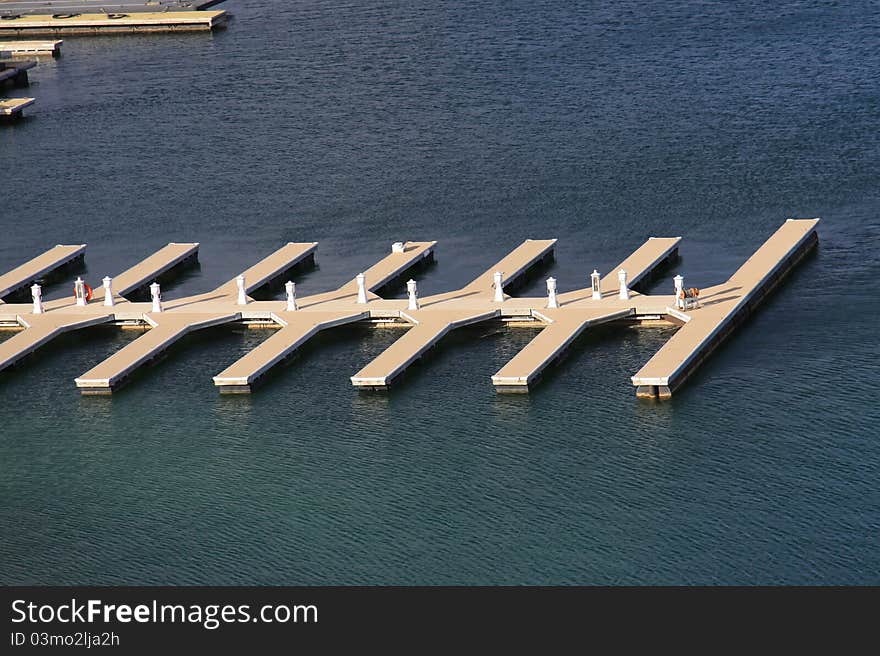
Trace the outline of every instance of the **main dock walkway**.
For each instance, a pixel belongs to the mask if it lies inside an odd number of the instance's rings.
[[[7,368],[62,333],[102,323],[142,325],[147,332],[75,380],[83,394],[112,393],[145,364],[159,357],[183,336],[206,327],[235,322],[260,323],[278,328],[277,332],[212,379],[221,393],[251,392],[256,382],[320,331],[358,321],[408,328],[400,338],[350,378],[358,388],[386,388],[455,328],[491,320],[541,329],[534,339],[491,378],[498,391],[527,391],[581,334],[600,324],[638,325],[663,321],[681,328],[632,379],[638,396],[667,399],[817,242],[817,219],[789,220],[725,283],[703,290],[697,298],[679,298],[677,294],[649,294],[633,291],[677,258],[680,238],[650,238],[607,275],[584,273],[590,286],[558,294],[555,280],[549,277],[547,297],[511,297],[509,288],[552,257],[556,240],[527,240],[461,289],[420,298],[415,280],[407,283],[407,299],[385,299],[379,293],[434,256],[435,242],[396,242],[387,256],[337,289],[297,299],[293,282],[285,284],[286,300],[256,301],[249,295],[258,288],[283,279],[289,271],[314,262],[315,242],[289,243],[213,291],[177,299],[163,299],[157,279],[197,256],[198,243],[170,244],[112,280],[110,291],[98,286],[92,300],[67,298],[43,303],[35,285],[33,303],[0,303],[0,322],[23,330],[0,344],[0,369]],[[85,246],[59,246],[0,277],[0,293],[17,291],[81,254]],[[135,302],[125,296],[149,284],[151,302]],[[683,279],[676,277],[677,289],[683,287]]]

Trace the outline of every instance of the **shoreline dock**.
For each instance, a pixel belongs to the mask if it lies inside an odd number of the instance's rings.
[[[85,246],[58,246],[0,277],[0,298],[32,284],[32,303],[0,303],[0,324],[21,331],[0,345],[0,370],[13,365],[60,334],[99,324],[146,327],[145,333],[74,380],[83,394],[110,394],[129,381],[142,366],[158,358],[185,335],[212,326],[235,323],[254,324],[277,328],[277,332],[212,378],[220,393],[249,393],[264,376],[320,331],[355,322],[405,327],[403,335],[351,377],[351,384],[358,389],[386,389],[455,328],[492,320],[539,330],[535,337],[490,379],[498,392],[527,392],[582,334],[597,325],[634,326],[664,324],[679,328],[672,337],[631,379],[638,397],[668,399],[818,242],[817,219],[788,220],[724,283],[684,295],[683,278],[677,275],[670,294],[643,294],[634,289],[677,259],[681,237],[650,238],[607,275],[592,271],[589,287],[557,294],[557,280],[548,277],[546,297],[521,298],[510,295],[511,288],[554,256],[556,240],[527,240],[461,289],[420,298],[415,280],[408,280],[406,299],[386,299],[376,293],[433,258],[436,242],[396,242],[384,258],[337,289],[297,299],[294,282],[285,283],[285,300],[256,301],[250,294],[314,262],[315,242],[289,243],[213,291],[177,299],[164,299],[158,280],[196,258],[198,243],[170,244],[114,278],[105,278],[89,297],[83,280],[75,280],[76,297],[42,303],[40,286],[33,281],[83,254]],[[127,297],[148,285],[151,301],[138,302]]]

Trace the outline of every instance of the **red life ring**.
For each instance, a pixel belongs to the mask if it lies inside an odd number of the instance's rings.
[[[87,283],[83,283],[85,294],[85,298],[86,302],[91,302],[93,295],[93,290]],[[74,284],[74,298],[76,298],[76,287]]]

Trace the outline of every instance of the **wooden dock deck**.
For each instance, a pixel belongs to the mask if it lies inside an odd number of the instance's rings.
[[[46,40],[42,41],[10,41],[0,42],[0,58],[10,57],[14,58],[19,57],[56,57],[60,55],[60,48],[63,43],[63,40]]]
[[[6,15],[0,22],[0,35],[28,36],[37,35],[89,35],[152,32],[204,31],[225,27],[228,17],[225,11],[178,11],[119,13],[79,13],[29,14]]]
[[[725,283],[702,290],[697,307],[677,308],[674,294],[645,294],[627,289],[646,280],[677,256],[680,238],[650,238],[600,281],[597,295],[591,287],[535,298],[511,296],[504,287],[515,283],[552,255],[556,240],[528,240],[461,289],[420,298],[414,286],[406,299],[384,299],[378,294],[383,288],[434,255],[435,241],[397,243],[381,261],[339,288],[297,299],[256,301],[247,294],[280,277],[296,265],[313,261],[316,242],[288,243],[244,272],[246,294],[240,296],[237,278],[210,292],[176,299],[162,299],[161,306],[127,300],[123,296],[195,255],[199,244],[170,244],[120,275],[113,282],[117,304],[105,306],[98,291],[91,303],[78,307],[71,297],[45,303],[42,314],[31,303],[0,304],[0,321],[24,330],[0,344],[0,369],[7,367],[62,333],[100,323],[137,323],[150,330],[76,379],[76,384],[84,394],[113,392],[141,366],[160,356],[184,335],[206,327],[235,322],[260,323],[278,328],[277,332],[212,379],[220,392],[250,392],[255,382],[322,330],[357,321],[402,325],[409,330],[350,379],[357,388],[386,388],[452,330],[465,325],[492,320],[541,329],[534,339],[491,378],[497,391],[527,391],[583,332],[598,324],[640,325],[661,320],[682,327],[632,379],[639,396],[668,398],[817,242],[816,219],[788,221]],[[0,277],[0,290],[18,290],[71,257],[81,256],[84,246],[58,247]],[[627,287],[621,290],[616,271],[627,270]],[[497,277],[501,279],[501,290],[494,288]],[[587,270],[581,283],[590,279]]]
[[[66,266],[83,259],[86,248],[85,244],[77,245],[57,245],[7,273],[0,276],[0,304],[4,298],[20,292],[44,277]]]
[[[7,119],[15,119],[20,118],[25,108],[34,104],[35,98],[24,97],[22,98],[0,99],[0,117]]]
[[[12,119],[19,118],[22,114],[24,109],[34,104],[36,98],[22,98],[0,99],[0,117],[7,119]]]
[[[545,310],[541,313],[552,321],[513,358],[500,370],[491,377],[497,391],[507,391],[526,392],[538,379],[546,367],[559,358],[577,337],[588,327],[628,317],[634,314],[634,310],[630,308],[623,309],[613,308],[607,310],[597,309],[582,309],[569,312],[560,312],[553,310]]]
[[[239,318],[239,313],[229,313],[217,315],[173,313],[162,317],[161,322],[155,320],[154,315],[148,314],[144,317],[154,326],[143,335],[127,345],[99,364],[75,379],[75,383],[83,394],[109,394],[120,386],[141,366],[157,358],[173,344],[192,331],[233,321]]]
[[[262,287],[273,283],[281,276],[296,266],[314,263],[314,253],[317,247],[317,242],[289,242],[242,273],[245,278],[245,292],[249,294]],[[213,293],[228,296],[237,296],[237,284],[236,279],[232,279],[216,289]]]
[[[113,278],[112,290],[114,294],[123,297],[132,294],[136,291],[142,289],[171,270],[196,261],[198,255],[199,243],[175,243],[171,242],[142,261]],[[95,288],[93,303],[103,300],[104,290],[101,286]]]
[[[291,312],[281,309],[271,314],[271,318],[283,328],[212,379],[222,393],[245,393],[251,391],[253,385],[274,366],[288,357],[320,331],[360,320],[388,316],[393,318],[399,316],[399,309],[389,309],[387,302],[383,302],[380,308],[370,301],[382,301],[375,292],[432,257],[436,242],[406,242],[400,250],[389,254],[364,272],[367,303],[352,305],[352,300],[357,298],[358,284],[356,278],[332,291],[308,297],[301,302],[299,311]],[[391,302],[391,306],[405,306],[403,302]]]
[[[724,283],[702,290],[700,297],[700,307],[687,311],[688,320],[676,333],[631,379],[636,388],[639,397],[667,399],[673,394],[720,343],[725,340],[742,321],[817,242],[816,226],[819,219],[789,220],[778,229],[741,268]]]

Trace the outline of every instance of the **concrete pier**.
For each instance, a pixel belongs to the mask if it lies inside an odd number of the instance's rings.
[[[434,256],[435,242],[393,242],[390,253],[337,289],[297,298],[292,280],[285,284],[285,300],[256,301],[249,295],[262,285],[286,280],[286,271],[313,262],[316,242],[289,243],[213,291],[183,298],[165,298],[154,279],[195,255],[199,244],[170,244],[118,276],[105,279],[112,289],[97,288],[90,302],[83,301],[84,285],[78,282],[79,304],[72,296],[45,302],[38,286],[32,289],[30,302],[0,304],[0,323],[23,331],[0,344],[0,369],[11,365],[61,333],[103,323],[149,327],[143,335],[75,380],[84,394],[113,392],[144,364],[160,356],[184,335],[210,326],[238,322],[276,327],[277,332],[212,379],[222,393],[250,392],[256,382],[320,331],[358,321],[378,325],[400,325],[408,329],[399,339],[350,378],[355,388],[386,388],[455,328],[490,320],[539,329],[537,336],[491,378],[497,391],[528,391],[581,334],[599,324],[637,326],[663,323],[680,329],[632,379],[638,396],[668,399],[817,242],[817,219],[787,220],[727,282],[700,290],[685,288],[685,276],[677,275],[667,294],[647,294],[636,290],[676,257],[681,238],[651,238],[604,276],[587,263],[578,281],[548,279],[547,295],[534,298],[511,296],[509,288],[553,255],[555,240],[527,240],[460,290],[422,297],[414,280],[409,281],[407,299],[384,299],[378,292]],[[59,246],[0,277],[0,291],[20,290],[72,257],[81,256],[84,246]],[[134,302],[124,296],[148,283],[153,288],[152,302]]]

